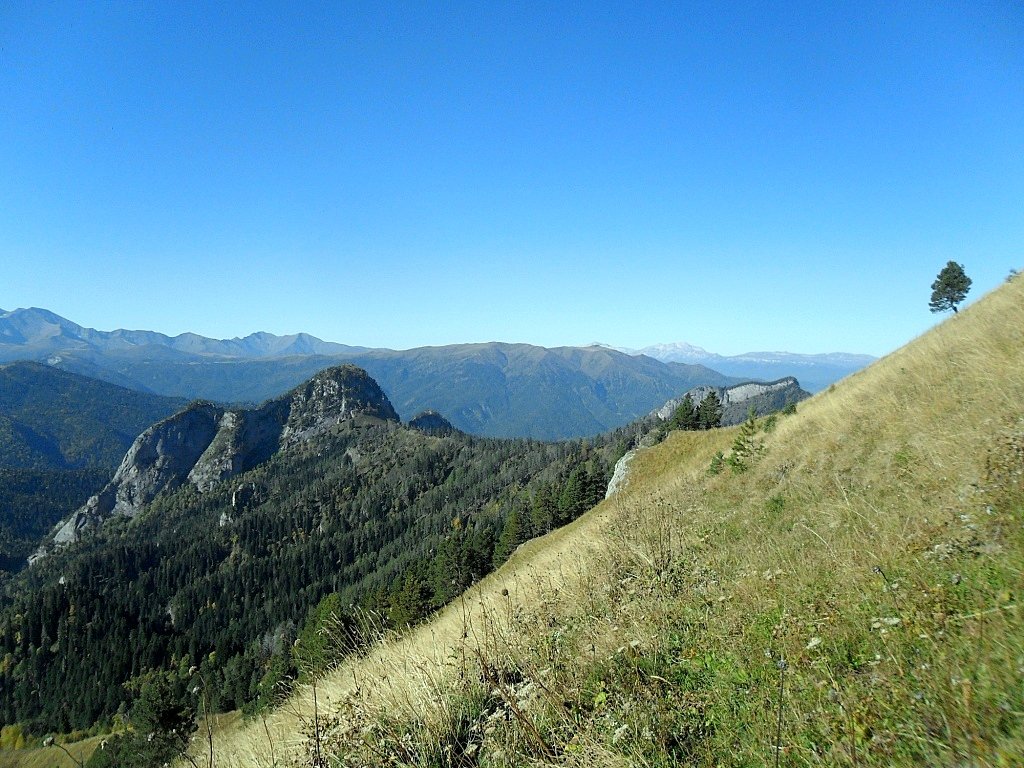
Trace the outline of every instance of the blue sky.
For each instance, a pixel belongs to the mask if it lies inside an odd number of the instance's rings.
[[[302,331],[344,343],[397,348],[485,340],[524,341],[549,346],[597,341],[633,347],[682,339],[725,354],[761,349],[886,353],[936,322],[927,309],[931,281],[948,260],[960,261],[974,280],[973,299],[1002,282],[1011,267],[1024,268],[1024,9],[1019,2],[906,3],[330,3],[297,10],[293,3],[18,3],[0,6],[0,307],[43,306],[84,325],[228,337],[263,330],[281,334]]]

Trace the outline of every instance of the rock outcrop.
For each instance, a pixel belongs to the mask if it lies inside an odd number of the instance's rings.
[[[189,473],[188,480],[202,492],[207,491],[218,481],[244,472],[266,461],[280,448],[282,431],[288,416],[288,402],[285,398],[269,402],[256,410],[226,411],[221,419],[218,431],[209,445]]]
[[[663,421],[669,419],[688,393],[696,406],[712,391],[716,392],[723,405],[722,425],[727,426],[741,423],[746,419],[748,411],[752,406],[757,415],[761,416],[781,410],[791,403],[796,403],[807,398],[810,394],[801,388],[796,378],[787,377],[767,383],[749,382],[727,387],[697,387],[690,390],[681,397],[670,400],[654,413]]]
[[[611,477],[606,490],[605,499],[609,498],[621,488],[625,486],[628,473],[628,466],[636,454],[636,448],[624,454],[616,463]]]
[[[132,444],[110,482],[56,529],[53,543],[62,544],[77,540],[81,530],[116,515],[132,517],[162,490],[176,488],[186,480],[190,471],[216,435],[224,410],[212,404],[199,402],[147,429]]]
[[[349,364],[324,370],[293,391],[258,408],[229,410],[206,402],[194,402],[184,410],[150,427],[135,440],[108,485],[54,529],[52,543],[59,546],[77,540],[85,529],[99,525],[113,516],[133,517],[161,492],[189,483],[204,493],[220,481],[242,473],[270,459],[275,453],[309,441],[344,423],[360,424],[400,420],[389,400],[374,380],[361,369]],[[45,546],[30,559],[32,563],[45,554]]]
[[[288,414],[281,436],[282,448],[309,440],[347,420],[370,419],[398,421],[399,417],[387,397],[376,382],[363,369],[347,364],[321,372],[286,396],[289,400]]]

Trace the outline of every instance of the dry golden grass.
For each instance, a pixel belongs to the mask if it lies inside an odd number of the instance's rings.
[[[675,434],[635,458],[627,487],[577,522],[525,546],[503,567],[433,619],[402,637],[384,639],[362,658],[347,659],[316,688],[317,737],[312,738],[313,690],[307,688],[266,719],[217,731],[217,766],[313,765],[322,756],[362,750],[362,762],[457,764],[436,749],[459,749],[463,764],[667,765],[682,761],[698,764],[885,765],[932,763],[987,766],[1024,764],[1024,626],[1015,603],[1024,587],[1020,473],[1024,463],[1024,279],[1008,284],[893,354],[802,404],[797,415],[780,419],[748,472],[707,475],[713,453],[728,450],[737,430]]]
[[[19,750],[0,750],[0,768],[72,768],[84,764],[99,744],[103,737],[97,736],[62,745],[63,749],[58,746],[53,746]]]

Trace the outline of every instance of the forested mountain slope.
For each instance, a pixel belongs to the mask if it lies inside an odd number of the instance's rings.
[[[165,353],[151,356],[148,348],[98,353],[91,351],[62,353],[55,366],[150,391],[229,403],[258,403],[281,394],[320,371],[346,360],[366,370],[388,394],[403,420],[429,407],[440,411],[458,428],[469,433],[495,437],[530,437],[538,439],[563,439],[597,434],[624,425],[684,391],[698,385],[724,386],[740,381],[699,365],[668,363],[599,348],[546,348],[523,344],[488,343],[429,347],[402,351],[374,350],[333,356],[311,355],[258,359],[226,358]]]
[[[110,486],[86,507],[105,511],[9,584],[0,621],[0,708],[4,724],[18,723],[30,734],[86,728],[98,721],[108,725],[137,698],[141,682],[194,666],[205,682],[205,704],[212,710],[264,706],[296,672],[299,659],[293,645],[325,604],[337,621],[352,622],[365,611],[399,627],[438,607],[485,574],[526,539],[568,521],[601,499],[613,462],[625,448],[625,435],[610,435],[587,444],[484,439],[445,429],[408,428],[399,422],[386,397],[361,370],[345,366],[322,372],[287,396],[248,413],[199,403],[147,430],[128,452]],[[196,442],[195,417],[209,421],[208,438]]]
[[[133,440],[144,428],[181,407],[183,400],[137,392],[35,363],[21,362],[0,366],[0,572],[19,570],[42,536],[58,520],[102,487]]]
[[[721,386],[738,382],[701,365],[667,364],[645,357],[633,357],[608,349],[565,347],[551,349],[524,344],[487,343],[431,347],[396,352],[385,350],[367,352],[352,358],[386,389],[404,419],[427,407],[441,411],[457,428],[470,433],[498,437],[528,436],[539,439],[559,439],[595,435],[625,425],[682,392],[699,385]]]
[[[18,362],[0,366],[0,466],[11,468],[54,468],[115,467],[132,441],[147,426],[179,409],[184,403],[183,399],[146,394],[32,362]]]
[[[348,659],[317,687],[317,710],[308,687],[266,721],[228,728],[213,741],[218,766],[446,764],[492,766],[537,765],[1018,765],[1024,757],[1024,618],[1018,608],[1024,578],[1024,282],[1016,279],[881,361],[798,406],[797,414],[775,420],[770,431],[737,428],[676,434],[635,456],[624,489],[573,524],[523,547],[505,566],[436,618],[399,639],[385,638],[371,653]]]

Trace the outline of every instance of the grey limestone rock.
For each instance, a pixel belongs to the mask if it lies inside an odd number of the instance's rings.
[[[366,372],[350,364],[324,370],[290,393],[251,410],[226,410],[208,402],[198,402],[147,429],[135,440],[109,484],[54,529],[52,541],[57,546],[77,541],[83,531],[115,516],[133,517],[162,490],[171,490],[189,482],[201,492],[208,492],[217,482],[249,470],[273,457],[274,453],[308,441],[344,423],[370,419],[398,421],[398,415],[379,386]],[[250,503],[256,492],[251,483],[237,487],[232,497],[233,508]],[[30,558],[30,564],[46,554],[45,545]]]
[[[618,490],[625,485],[628,474],[628,465],[636,454],[636,449],[629,451],[620,458],[616,463],[611,477],[607,486],[605,498],[609,498]]]
[[[749,408],[753,407],[757,416],[761,416],[783,409],[788,405],[805,399],[811,395],[801,388],[796,378],[786,377],[773,382],[748,382],[728,387],[712,387],[704,386],[691,389],[687,392],[696,406],[712,391],[716,392],[723,405],[722,425],[727,426],[741,423],[746,419]],[[669,419],[685,396],[670,400],[654,412],[661,421]]]
[[[287,420],[281,435],[281,446],[286,447],[309,440],[344,422],[361,416],[383,420],[398,421],[399,417],[387,397],[374,380],[363,369],[347,364],[322,371],[291,393]]]
[[[132,517],[161,491],[178,487],[187,480],[190,471],[214,438],[223,415],[223,410],[213,404],[199,402],[147,429],[132,444],[110,482],[56,529],[53,540],[57,545],[77,540],[82,530],[115,515]]]

